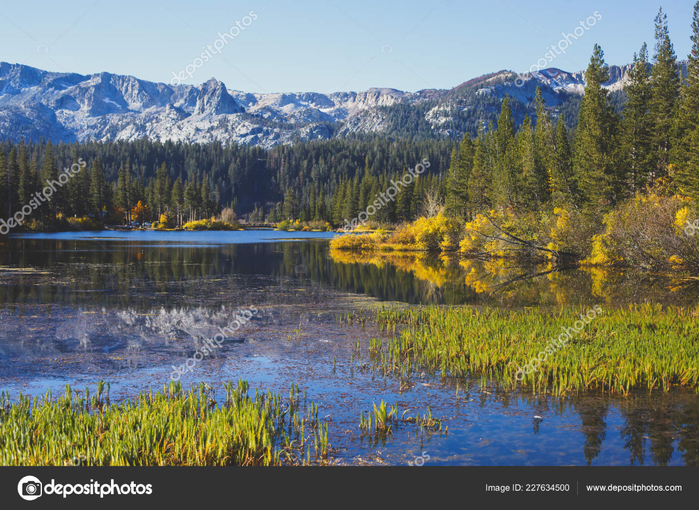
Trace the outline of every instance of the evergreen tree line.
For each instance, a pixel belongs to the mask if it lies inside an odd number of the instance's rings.
[[[669,34],[667,19],[661,8],[655,20],[655,46],[651,61],[645,42],[634,56],[630,81],[625,91],[627,97],[623,109],[616,108],[616,99],[601,85],[610,79],[602,48],[596,44],[585,75],[586,85],[575,130],[569,132],[563,115],[554,120],[538,88],[534,101],[536,124],[527,115],[520,129],[516,129],[509,98],[502,102],[497,128],[482,129],[477,137],[465,136],[458,150],[453,153],[448,174],[446,209],[449,215],[467,219],[479,211],[495,207],[508,207],[523,211],[535,211],[547,206],[568,206],[600,214],[632,196],[650,190],[671,194],[678,193],[699,200],[699,2],[694,7],[692,45],[686,76],[681,73]]]
[[[585,75],[586,86],[572,130],[564,112],[557,116],[546,104],[539,89],[518,129],[521,106],[505,97],[497,120],[478,124],[478,135],[467,134],[460,143],[447,139],[393,139],[380,135],[358,138],[303,142],[266,149],[242,145],[200,144],[149,141],[61,143],[40,142],[0,142],[0,217],[9,218],[61,171],[82,158],[88,165],[33,213],[32,219],[47,226],[58,217],[90,216],[106,223],[157,221],[164,215],[174,224],[216,216],[226,207],[253,223],[293,220],[329,222],[336,226],[356,217],[396,180],[425,159],[430,162],[429,170],[407,185],[372,218],[381,222],[410,221],[442,201],[451,216],[465,218],[494,206],[534,211],[546,206],[566,205],[599,213],[650,187],[699,198],[699,6],[697,2],[692,23],[692,47],[686,74],[682,76],[669,34],[667,18],[661,9],[655,20],[655,45],[651,59],[645,43],[636,54],[623,108],[617,95],[602,87],[609,77],[602,49],[596,45]],[[410,112],[405,111],[405,123],[413,122]]]
[[[159,221],[164,214],[170,223],[180,224],[219,215],[225,207],[254,223],[277,222],[285,219],[342,223],[341,215],[359,213],[369,202],[368,193],[373,189],[372,196],[387,187],[390,179],[401,178],[407,170],[426,158],[430,161],[430,174],[401,195],[397,205],[387,209],[381,219],[387,221],[410,219],[419,211],[419,195],[427,184],[438,186],[449,165],[449,156],[455,143],[447,140],[435,141],[388,140],[378,137],[368,137],[362,140],[337,140],[299,143],[293,146],[278,146],[270,149],[214,143],[205,145],[140,140],[133,142],[90,142],[54,145],[49,142],[0,142],[0,217],[10,218],[51,180],[55,180],[61,171],[82,157],[88,165],[54,194],[51,200],[34,213],[32,218],[48,228],[59,217],[90,217],[109,224]]]

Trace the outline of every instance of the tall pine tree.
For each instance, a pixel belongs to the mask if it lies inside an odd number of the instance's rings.
[[[466,218],[470,209],[469,190],[469,182],[472,174],[474,154],[474,145],[468,132],[462,140],[459,153],[457,154],[455,148],[452,154],[452,158],[447,183],[447,197],[445,207],[446,214],[452,217],[462,218]]]
[[[671,135],[673,128],[673,114],[680,91],[680,82],[679,71],[673,46],[670,40],[667,17],[661,8],[655,20],[655,51],[651,73],[651,96],[650,109],[653,126],[653,133],[654,167],[651,179],[661,178],[667,176],[671,147]]]
[[[680,192],[699,201],[699,1],[694,6],[691,38],[692,44],[691,50],[688,60],[686,80],[682,87],[680,100],[676,122],[673,151],[673,162],[677,167],[676,178]]]
[[[576,139],[576,147],[574,163],[574,175],[584,203],[596,210],[608,208],[614,203],[616,198],[614,192],[617,187],[617,169],[614,159],[618,120],[608,96],[608,91],[601,85],[609,79],[608,67],[604,60],[604,53],[600,46],[596,44],[588,67],[585,73],[586,87],[581,103]]]
[[[568,135],[563,116],[560,116],[558,121],[553,154],[553,159],[549,176],[549,188],[554,206],[561,206],[568,205],[579,206],[579,200],[573,170],[573,158]]]
[[[622,126],[623,134],[623,159],[625,166],[627,188],[629,193],[633,194],[643,190],[649,184],[650,177],[654,172],[655,157],[652,118],[650,111],[651,95],[650,68],[648,61],[647,45],[644,43],[639,53],[634,53],[633,69],[630,74],[630,82],[626,88],[628,98],[625,106]]]

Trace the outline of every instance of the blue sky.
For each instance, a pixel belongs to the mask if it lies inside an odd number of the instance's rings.
[[[188,0],[125,0],[118,2],[87,0],[56,1],[28,0],[0,6],[0,61],[25,64],[52,71],[67,71],[87,74],[104,71],[132,75],[152,81],[167,82],[190,65],[190,76],[183,83],[201,83],[215,76],[229,88],[253,92],[366,90],[371,87],[389,87],[410,91],[431,88],[451,88],[471,78],[502,69],[523,72],[545,55],[549,47],[597,11],[599,20],[550,65],[572,72],[586,68],[594,43],[600,43],[610,64],[629,63],[644,41],[653,48],[653,20],[661,4],[668,15],[671,35],[678,56],[685,59],[690,49],[691,18],[695,0],[655,0],[551,1],[497,0],[463,1],[451,0],[353,1],[209,0],[200,3]],[[207,62],[195,61],[208,45],[214,45],[219,32],[234,33]],[[253,11],[258,19],[243,19]],[[234,29],[237,20],[244,30]]]

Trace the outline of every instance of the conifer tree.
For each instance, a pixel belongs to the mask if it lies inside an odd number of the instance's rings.
[[[548,185],[549,175],[551,174],[553,163],[553,149],[555,146],[555,139],[556,133],[553,124],[540,88],[541,87],[537,87],[534,103],[536,110],[536,123],[534,135],[535,143],[535,172],[539,197],[542,203],[547,202],[550,198],[550,191]]]
[[[494,137],[494,164],[491,195],[493,205],[506,206],[512,205],[516,202],[517,184],[519,176],[517,160],[517,149],[515,137],[516,132],[514,119],[509,105],[510,99],[507,95],[502,102],[500,116],[498,122],[498,127]]]
[[[534,133],[531,123],[530,117],[526,115],[522,126],[517,138],[518,144],[518,160],[521,173],[515,183],[520,206],[528,210],[536,210],[541,202],[541,194],[542,186],[537,171]]]
[[[608,97],[608,91],[601,86],[608,80],[608,67],[604,60],[604,54],[600,46],[596,44],[585,75],[586,85],[581,104],[577,130],[574,169],[576,184],[582,195],[583,202],[596,210],[607,208],[613,204],[616,198],[614,194],[617,184],[617,170],[614,159],[618,120]]]
[[[20,171],[18,196],[19,204],[23,206],[28,205],[31,200],[35,198],[35,194],[38,190],[38,178],[36,174],[36,162],[35,158],[30,164],[28,160],[27,149],[23,141],[20,146],[20,153],[18,162]],[[29,218],[25,217],[25,223]]]
[[[411,221],[413,213],[411,209],[411,205],[413,201],[413,195],[415,187],[415,182],[414,180],[406,186],[399,186],[400,190],[396,198],[396,217],[398,221]],[[402,176],[397,174],[394,179],[396,182],[400,180]]]
[[[103,220],[103,211],[106,211],[108,204],[106,198],[106,188],[107,188],[103,172],[102,162],[98,156],[93,160],[92,164],[89,200],[91,209],[96,218]]]
[[[680,92],[680,84],[679,71],[673,46],[670,40],[667,17],[661,8],[655,20],[655,36],[656,42],[651,75],[651,93],[650,110],[653,124],[654,166],[652,179],[663,177],[667,176],[671,145],[671,133],[673,129],[673,115]]]
[[[168,192],[169,190],[167,181],[168,179],[166,163],[164,161],[156,172],[155,193],[155,204],[158,217],[164,213],[169,201],[168,198]]]
[[[692,44],[691,50],[688,60],[686,81],[682,87],[674,135],[673,160],[677,168],[677,180],[679,191],[699,201],[699,0],[694,7],[691,38]]]
[[[5,154],[1,149],[0,151],[0,216],[4,216],[9,209],[6,203],[8,198],[7,195],[7,162]]]
[[[175,181],[172,189],[171,198],[171,209],[175,212],[176,216],[177,225],[180,226],[182,225],[182,212],[184,205],[184,191],[181,180],[179,177]]]
[[[316,217],[316,207],[317,195],[316,190],[315,183],[312,183],[311,188],[308,207],[310,212],[310,216],[313,221],[320,219]]]
[[[117,182],[117,188],[116,192],[117,198],[117,206],[123,210],[124,216],[124,221],[129,225],[131,221],[131,210],[133,206],[132,185],[132,180],[129,161],[127,158],[125,165],[119,169],[119,174]]]
[[[474,160],[471,178],[469,182],[469,198],[475,212],[481,212],[487,209],[490,205],[491,174],[487,154],[486,142],[482,134],[474,144]]]
[[[633,69],[630,74],[630,82],[626,88],[628,98],[625,106],[622,126],[623,134],[623,158],[626,176],[625,183],[627,184],[629,193],[633,194],[644,189],[649,183],[649,179],[654,169],[654,161],[652,119],[650,112],[651,93],[650,74],[650,67],[648,61],[647,45],[644,43],[639,53],[634,53]]]
[[[284,219],[292,220],[292,221],[297,219],[299,214],[299,206],[297,196],[292,190],[288,190],[286,194],[284,200]]]
[[[14,147],[10,151],[7,160],[5,178],[5,183],[7,215],[9,217],[13,215],[18,204],[18,195],[17,190],[19,178],[19,166],[17,157],[17,153]]]
[[[18,161],[19,178],[18,187],[18,199],[20,204],[24,205],[28,203],[33,193],[33,179],[30,173],[30,166],[25,143],[21,141],[20,146]]]
[[[53,150],[50,140],[47,144],[43,157],[42,172],[42,181],[45,186],[53,185],[56,189],[52,194],[49,202],[45,204],[45,216],[51,224],[55,219],[61,203],[62,188],[55,184],[58,180],[58,171],[54,159]],[[10,155],[12,158],[12,151]]]
[[[469,181],[471,177],[473,167],[474,149],[473,143],[468,132],[463,138],[458,156],[455,149],[452,153],[452,159],[449,171],[447,186],[447,197],[445,207],[445,211],[448,216],[460,218],[466,218],[467,214],[470,209],[469,198]]]
[[[202,218],[207,219],[209,218],[213,211],[212,210],[211,189],[209,184],[208,179],[204,178],[202,183],[200,192],[201,202]]]
[[[333,195],[332,214],[332,220],[334,224],[340,225],[344,225],[344,210],[345,194],[346,188],[344,180],[341,180],[339,184],[336,186],[335,191]],[[347,218],[348,221],[351,221],[351,218]]]
[[[349,212],[348,217],[351,218],[357,217],[360,211],[359,206],[360,189],[359,178],[359,173],[356,173],[352,184],[351,194],[349,196]]]
[[[565,124],[564,117],[559,117],[555,141],[553,162],[549,178],[549,187],[554,205],[561,205],[570,204],[575,206],[579,205],[578,195],[575,185],[575,181],[573,173],[573,159],[567,131]]]

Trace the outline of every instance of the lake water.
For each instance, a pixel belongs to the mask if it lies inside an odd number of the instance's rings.
[[[178,376],[186,384],[204,381],[220,389],[223,381],[245,378],[255,388],[288,394],[291,383],[298,383],[309,401],[319,403],[319,416],[330,424],[329,438],[336,464],[515,465],[699,465],[699,398],[692,392],[642,393],[622,398],[599,394],[561,398],[502,390],[477,380],[452,382],[417,377],[408,387],[374,369],[368,354],[370,340],[386,336],[374,326],[373,315],[379,307],[436,304],[506,307],[580,305],[604,302],[610,307],[632,302],[657,302],[687,305],[696,302],[696,288],[655,275],[589,270],[559,270],[546,266],[515,266],[489,261],[469,261],[423,256],[362,256],[330,252],[328,241],[335,233],[256,231],[231,232],[94,232],[14,235],[0,240],[0,390],[40,395],[49,389],[92,387],[101,377],[111,382],[113,398],[127,398],[145,390],[158,390],[238,311],[255,308],[254,316],[191,370]],[[398,406],[400,416],[428,413],[442,420],[447,432],[427,432],[407,423],[399,425],[390,437],[378,438],[360,433],[359,414],[382,400]]]

